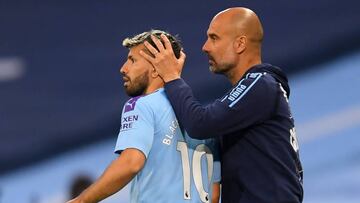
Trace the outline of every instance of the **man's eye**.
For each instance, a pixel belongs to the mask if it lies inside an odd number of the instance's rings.
[[[216,40],[218,39],[214,36],[210,36],[210,39],[212,40]]]

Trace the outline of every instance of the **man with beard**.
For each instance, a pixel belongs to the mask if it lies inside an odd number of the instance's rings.
[[[156,49],[149,44],[144,44],[153,55],[151,56],[141,51],[142,56],[152,63],[165,83],[165,91],[173,107],[177,117],[192,138],[200,139],[219,138],[221,149],[222,181],[222,202],[227,203],[301,203],[303,198],[302,177],[302,168],[298,153],[299,149],[295,132],[294,121],[289,108],[288,99],[290,92],[286,75],[279,68],[261,62],[261,45],[263,38],[263,28],[257,15],[248,8],[239,7],[227,9],[217,14],[212,20],[207,31],[208,38],[202,48],[209,58],[210,69],[212,72],[225,75],[233,86],[223,97],[206,106],[202,106],[194,97],[190,88],[180,77],[184,62],[174,57],[165,35],[161,37],[167,46],[163,46],[155,39]]]
[[[191,138],[180,126],[163,89],[164,83],[152,65],[139,54],[140,50],[146,51],[144,43],[154,44],[153,38],[159,39],[161,34],[166,36],[176,58],[183,61],[184,57],[180,52],[182,48],[178,39],[166,32],[157,30],[153,30],[136,35],[131,38],[126,38],[122,45],[130,49],[127,60],[120,70],[123,76],[125,92],[132,97],[124,106],[122,114],[120,131],[114,152],[121,154],[110,165],[98,180],[77,197],[67,203],[89,203],[98,202],[120,190],[132,180],[130,203],[171,203],[217,203],[219,199],[220,164],[217,152],[217,143],[213,140],[196,140]]]

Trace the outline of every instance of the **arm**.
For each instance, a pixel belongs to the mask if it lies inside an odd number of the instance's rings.
[[[190,137],[197,139],[204,139],[221,136],[242,130],[254,124],[261,122],[265,118],[270,116],[273,110],[275,100],[274,95],[274,88],[267,85],[256,76],[244,79],[243,84],[239,83],[229,94],[227,98],[213,102],[207,106],[202,106],[194,97],[191,89],[180,77],[181,71],[183,67],[185,59],[184,53],[181,53],[180,59],[176,59],[169,41],[165,36],[161,36],[164,43],[164,47],[159,40],[154,37],[152,39],[158,48],[159,52],[148,43],[143,43],[146,47],[155,57],[149,55],[142,51],[139,53],[154,66],[159,74],[165,82],[165,89],[171,104],[179,121],[189,133]],[[236,88],[240,89],[243,87],[243,89],[236,93]],[[233,91],[237,96],[230,95]]]
[[[119,156],[119,157],[112,162],[97,181],[88,188],[83,192],[76,198],[67,203],[93,203],[98,202],[110,196],[115,193],[121,189],[131,181],[134,177],[143,167],[146,159],[144,154],[140,151],[136,149],[130,148],[124,150]]]
[[[250,126],[261,122],[271,115],[276,101],[275,96],[274,89],[265,82],[262,75],[257,75],[256,78],[246,78],[236,86],[221,100],[217,100],[206,106],[200,104],[193,95],[191,88],[181,79],[174,80],[165,84],[165,88],[167,95],[179,121],[188,132],[191,137],[198,139],[205,139],[230,134],[245,129]],[[236,91],[240,92],[239,87],[242,87],[241,93],[231,94]]]
[[[218,203],[220,198],[220,183],[214,183],[213,186],[212,199],[212,203]]]

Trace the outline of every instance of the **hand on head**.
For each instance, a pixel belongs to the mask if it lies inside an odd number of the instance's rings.
[[[163,34],[161,34],[161,38],[164,42],[164,46],[159,39],[152,35],[151,37],[156,46],[156,48],[146,41],[143,43],[148,50],[153,56],[151,56],[143,51],[140,51],[140,55],[142,56],[152,64],[158,73],[160,77],[164,80],[165,83],[179,78],[181,77],[181,73],[183,68],[186,56],[182,50],[180,53],[180,57],[176,58],[170,42],[168,38]]]

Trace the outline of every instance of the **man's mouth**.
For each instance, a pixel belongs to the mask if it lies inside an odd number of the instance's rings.
[[[129,82],[130,84],[130,79],[128,77],[124,76],[123,75],[124,86],[128,86]]]
[[[208,55],[208,57],[209,61],[208,59],[209,64],[211,64],[211,65],[215,63],[214,58],[212,56]]]
[[[213,59],[209,58],[208,62],[210,65],[214,65],[215,63],[215,61]]]

